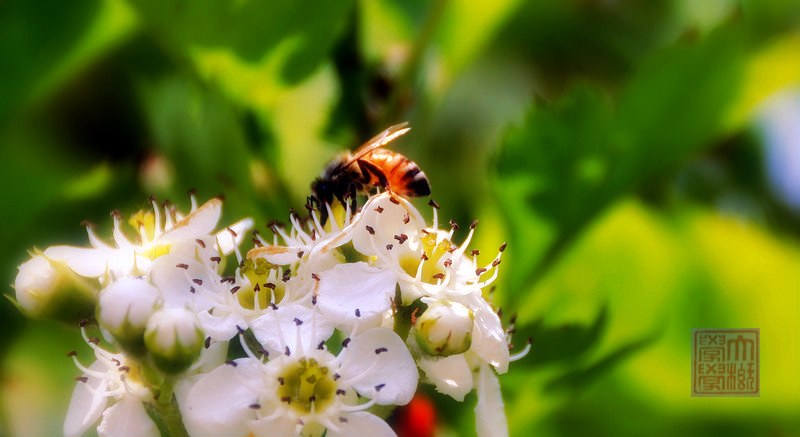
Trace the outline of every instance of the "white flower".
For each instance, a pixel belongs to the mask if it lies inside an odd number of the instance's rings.
[[[100,437],[128,437],[134,435],[142,437],[159,437],[158,430],[144,409],[142,401],[152,401],[152,396],[149,390],[142,385],[137,366],[130,366],[125,354],[117,354],[106,351],[95,344],[82,329],[82,334],[88,345],[93,349],[96,360],[90,367],[84,367],[72,353],[76,366],[83,372],[83,376],[79,377],[71,399],[63,429],[64,437],[79,437],[100,420],[97,430]]]
[[[257,437],[300,435],[326,435],[332,437],[355,435],[390,436],[396,435],[383,420],[367,411],[373,405],[403,405],[410,401],[415,391],[418,377],[415,364],[403,341],[389,328],[374,328],[345,340],[340,354],[336,357],[316,342],[320,337],[312,321],[294,318],[290,325],[275,317],[271,338],[264,338],[270,359],[264,362],[247,349],[248,356],[220,367],[202,377],[188,392],[182,408],[187,429],[193,437],[224,435],[231,437],[253,435]],[[297,316],[304,313],[296,306],[293,310]]]
[[[237,247],[252,224],[252,219],[245,219],[215,234],[211,234],[216,227],[221,213],[222,201],[213,198],[198,208],[192,196],[192,210],[186,217],[171,206],[164,206],[163,211],[154,199],[152,212],[141,211],[133,216],[130,222],[137,232],[138,241],[134,242],[129,239],[122,230],[122,217],[118,212],[112,214],[114,222],[114,245],[109,245],[96,236],[91,226],[86,227],[92,248],[84,248],[69,246],[53,246],[46,249],[43,254],[49,258],[64,263],[77,274],[86,277],[99,279],[101,283],[105,283],[110,279],[130,275],[141,275],[149,272],[153,260],[169,253],[182,253],[190,257],[199,252],[217,250],[225,254],[232,252]]]
[[[19,266],[14,285],[16,296],[16,303],[25,314],[33,318],[43,318],[59,320],[71,323],[93,316],[97,299],[97,287],[72,272],[65,264],[49,259],[41,254],[35,254],[30,259]]]
[[[149,318],[153,314],[160,304],[161,298],[158,289],[143,278],[133,277],[124,277],[113,282],[100,292],[98,310],[98,321],[102,327],[114,336],[118,340],[124,343],[136,343],[140,344]]]
[[[195,314],[188,309],[180,308],[165,308],[152,315],[148,321],[144,335],[145,344],[159,369],[167,373],[178,373],[188,368],[200,354],[204,344],[204,337]]]

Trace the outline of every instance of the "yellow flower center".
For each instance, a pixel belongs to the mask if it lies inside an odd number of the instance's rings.
[[[437,243],[437,237],[434,233],[424,234],[421,240],[423,252],[427,259],[421,259],[414,256],[402,256],[399,261],[400,265],[406,273],[413,277],[416,276],[420,262],[424,262],[421,278],[423,282],[432,283],[436,283],[440,276],[444,274],[444,268],[440,265],[439,261],[454,247],[450,241],[443,239]]]
[[[270,276],[271,271],[278,268],[262,258],[254,259],[245,259],[241,272],[249,281],[251,285],[241,288],[237,293],[237,297],[241,306],[248,309],[255,309],[256,297],[258,300],[258,308],[266,308],[271,301],[277,303],[282,300],[285,294],[285,283],[277,274]]]
[[[325,366],[321,366],[317,360],[312,358],[303,358],[286,367],[279,379],[278,395],[280,399],[301,414],[309,414],[313,411],[318,412],[328,407],[333,401],[336,395],[337,386],[329,369]]]

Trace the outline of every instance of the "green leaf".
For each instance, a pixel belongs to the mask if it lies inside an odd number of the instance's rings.
[[[679,44],[652,57],[631,79],[618,96],[605,95],[595,88],[587,86],[574,88],[569,94],[555,103],[532,109],[524,123],[508,135],[499,157],[497,179],[504,188],[499,196],[507,215],[511,236],[521,235],[527,239],[512,239],[509,247],[514,255],[511,286],[520,292],[529,287],[543,275],[562,250],[603,210],[622,195],[636,191],[655,178],[663,176],[704,148],[714,144],[714,139],[722,130],[724,116],[740,82],[742,65],[741,37],[729,29],[723,29],[698,42]],[[524,234],[532,222],[546,231],[537,235]]]

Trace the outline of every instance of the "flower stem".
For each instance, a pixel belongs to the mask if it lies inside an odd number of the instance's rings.
[[[160,388],[160,392],[158,398],[155,402],[146,403],[145,406],[148,413],[156,424],[162,437],[188,437],[188,434],[183,424],[182,418],[174,394],[174,379],[168,377],[164,381]]]

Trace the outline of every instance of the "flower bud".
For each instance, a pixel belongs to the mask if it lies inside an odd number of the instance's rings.
[[[158,308],[160,304],[160,292],[144,278],[126,277],[114,282],[100,292],[98,311],[98,320],[101,326],[114,336],[125,349],[131,351],[141,351],[143,344],[143,335],[149,319]]]
[[[19,266],[14,286],[18,305],[23,312],[31,318],[56,320],[71,323],[75,323],[93,316],[97,300],[97,290],[90,282],[74,273],[64,264],[49,259],[43,255],[37,254]]]
[[[418,345],[428,354],[444,357],[465,352],[470,348],[471,344],[474,316],[471,310],[460,303],[445,301],[437,301],[431,303],[421,316],[417,320],[414,328]]]
[[[204,337],[195,314],[187,309],[181,308],[169,308],[160,310],[152,315],[148,321],[144,337],[146,346],[158,368],[167,373],[178,373],[188,368],[199,356],[204,342]]]

